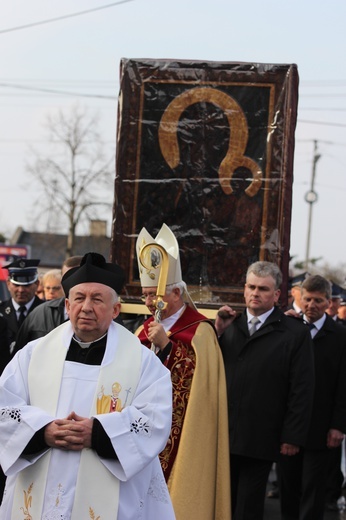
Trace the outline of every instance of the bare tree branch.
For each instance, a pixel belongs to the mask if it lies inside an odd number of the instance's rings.
[[[90,116],[86,109],[76,106],[67,115],[62,111],[47,117],[46,126],[50,144],[49,153],[43,156],[35,150],[31,151],[33,158],[27,165],[27,171],[35,180],[38,186],[39,198],[42,202],[38,208],[41,215],[48,215],[48,221],[53,219],[68,230],[68,244],[66,256],[73,255],[75,235],[77,226],[91,214],[90,210],[109,206],[109,201],[105,200],[102,188],[110,185],[113,175],[111,166],[112,158],[105,159],[98,130],[98,117],[94,115]]]

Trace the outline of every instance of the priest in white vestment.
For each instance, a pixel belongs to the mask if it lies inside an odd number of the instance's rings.
[[[175,516],[158,457],[167,442],[171,425],[172,403],[170,373],[153,353],[141,344],[135,336],[113,320],[120,311],[118,296],[124,281],[124,273],[120,267],[106,262],[102,255],[88,253],[82,260],[81,266],[67,271],[62,282],[67,297],[66,306],[71,321],[56,328],[46,336],[30,343],[20,351],[7,366],[0,379],[0,463],[8,479],[0,512],[0,520],[137,520],[174,520]]]

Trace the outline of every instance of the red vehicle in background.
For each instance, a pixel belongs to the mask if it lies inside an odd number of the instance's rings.
[[[7,288],[6,279],[7,281],[8,272],[6,269],[2,268],[0,268],[0,301],[3,301],[8,299],[9,297],[9,292]]]

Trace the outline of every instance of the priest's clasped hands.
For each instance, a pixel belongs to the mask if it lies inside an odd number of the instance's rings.
[[[46,426],[44,436],[46,444],[50,447],[55,448],[59,448],[65,450],[81,451],[82,449],[91,447],[91,440],[93,419],[79,416],[74,412],[71,412],[66,419],[57,419],[53,421]]]

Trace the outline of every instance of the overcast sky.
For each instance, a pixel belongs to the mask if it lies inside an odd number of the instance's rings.
[[[116,3],[99,0],[0,0],[0,153],[1,167],[0,202],[0,232],[10,237],[18,225],[29,231],[36,229],[31,217],[35,190],[29,183],[25,164],[30,157],[29,151],[32,146],[44,155],[47,135],[44,125],[46,117],[60,109],[67,111],[76,104],[100,113],[100,130],[106,151],[114,154],[119,68],[120,58],[157,58],[297,64],[300,78],[298,122],[296,132],[293,206],[290,254],[301,260],[305,259],[308,219],[308,205],[303,198],[310,187],[315,140],[320,158],[316,165],[315,190],[318,194],[318,201],[313,207],[310,257],[322,257],[323,261],[335,265],[346,262],[345,218],[346,194],[346,76],[345,69],[346,35],[344,27],[346,16],[346,2],[339,0],[324,1],[320,0],[242,0],[174,0],[132,0]],[[105,6],[109,7],[81,15],[16,30],[12,29]],[[72,93],[67,95],[28,90],[28,88]],[[109,234],[111,214],[101,216],[109,220]]]

